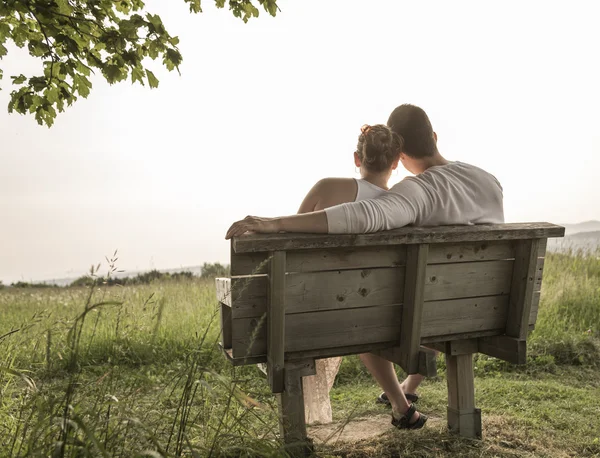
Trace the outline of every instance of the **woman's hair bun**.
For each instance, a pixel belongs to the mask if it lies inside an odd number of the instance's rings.
[[[361,133],[358,140],[357,153],[364,167],[368,170],[375,172],[380,172],[390,168],[395,160],[399,158],[403,143],[402,138],[385,125],[379,124],[373,126],[365,125],[361,128]]]

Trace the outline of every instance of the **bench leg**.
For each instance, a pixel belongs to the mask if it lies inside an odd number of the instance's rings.
[[[456,433],[463,437],[481,439],[482,435],[481,415],[481,411],[475,407],[473,361],[473,354],[466,354],[454,356],[446,354],[447,377],[448,391],[448,406],[447,411],[448,427],[451,432]]]
[[[308,439],[305,418],[304,401],[302,383],[302,377],[316,374],[314,360],[309,360],[301,362],[286,363],[284,370],[284,391],[278,394],[280,432],[284,441],[287,453],[294,457],[303,457],[310,456],[313,450],[311,441]]]

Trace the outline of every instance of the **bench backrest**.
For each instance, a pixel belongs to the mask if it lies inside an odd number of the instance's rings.
[[[259,234],[240,237],[232,240],[231,259],[231,279],[217,279],[217,292],[222,310],[223,346],[236,364],[248,364],[268,360],[273,361],[342,355],[393,347],[401,348],[405,369],[414,372],[419,345],[424,344],[496,336],[506,336],[523,342],[537,318],[547,237],[562,237],[564,228],[546,223],[513,224],[420,228],[410,227],[381,233],[358,235]]]

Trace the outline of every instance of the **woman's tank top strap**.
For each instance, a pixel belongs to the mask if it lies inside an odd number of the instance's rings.
[[[355,201],[366,200],[370,199],[375,198],[384,193],[388,191],[375,185],[363,179],[355,179],[357,183],[357,193]]]

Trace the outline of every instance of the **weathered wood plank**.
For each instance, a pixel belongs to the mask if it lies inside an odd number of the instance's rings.
[[[544,265],[545,263],[545,258],[541,257],[539,257],[538,256],[536,264],[535,273],[534,288],[533,286],[534,291],[541,291],[542,282]]]
[[[384,342],[397,342],[399,338],[400,326],[402,318],[402,305],[388,305],[383,306],[305,313],[286,316],[285,325],[285,352],[296,352],[338,347],[353,346]],[[256,318],[233,319],[232,328],[233,340],[232,345],[234,358],[259,355],[266,351],[266,337],[264,320]]]
[[[408,227],[369,234],[301,234],[291,233],[269,234],[250,234],[233,238],[232,247],[235,253],[279,251],[288,250],[361,246],[394,245],[409,244],[462,242],[475,241],[479,242],[490,241],[546,238],[551,237],[562,237],[564,233],[564,227],[546,223],[508,223],[510,224],[457,226],[419,227]]]
[[[478,342],[476,338],[467,339],[442,342],[427,344],[432,348],[436,350],[446,354],[450,356],[456,356],[460,355],[477,353],[478,349]]]
[[[285,271],[286,261],[286,253],[282,251],[278,251],[273,253],[270,260],[269,275],[269,296],[266,325],[267,329],[267,373],[270,386],[273,393],[281,393],[284,389],[284,363],[285,341],[285,317],[286,305],[285,301],[286,279]],[[236,355],[234,347],[234,356]]]
[[[451,263],[514,259],[514,245],[512,241],[502,241],[498,242],[469,242],[446,244],[432,244],[429,249],[428,264]]]
[[[509,260],[501,260],[499,261],[488,261],[465,263],[429,265],[426,270],[425,301],[431,301],[470,297],[475,297],[508,294],[510,290],[513,261]]]
[[[513,364],[526,364],[526,341],[507,336],[492,336],[490,337],[483,337],[478,339],[478,351],[487,355],[504,360]]]
[[[331,271],[312,273],[287,274],[286,279],[286,287],[285,296],[287,313],[291,314],[322,310],[347,309],[377,305],[396,304],[403,303],[403,282],[405,267],[391,268]],[[265,276],[258,276],[233,279],[232,299],[233,318],[252,317],[261,316],[266,310],[266,301],[267,281]]]
[[[533,298],[530,312],[529,325],[535,325],[537,318],[539,309],[540,299],[540,293],[538,290],[536,293],[535,291]]]
[[[225,304],[231,307],[231,278],[216,278],[215,281],[217,301]]]
[[[496,335],[502,335],[506,332],[504,326],[503,328],[494,330],[478,331],[444,335],[442,336],[436,336],[422,337],[421,344],[428,347],[435,343],[453,341],[458,340],[471,339],[480,337],[484,337]]]
[[[220,303],[220,310],[221,332],[221,341],[223,348],[228,349],[232,347],[232,325],[231,308],[223,303]]]
[[[402,366],[405,371],[409,374],[413,374],[418,372],[419,357],[419,351],[421,339],[421,325],[423,308],[425,280],[427,265],[428,252],[429,246],[425,244],[420,245],[412,245],[407,248],[407,254],[406,273],[404,281],[404,297],[400,338],[400,343]]]
[[[448,425],[451,432],[458,433],[461,437],[481,438],[481,418],[479,409],[475,409],[474,386],[473,359],[473,354],[466,354],[454,356],[446,354],[447,379],[448,389],[448,407],[447,411],[448,419]]]
[[[437,375],[436,354],[434,350],[421,346],[419,349],[419,354],[418,358],[419,360],[417,373],[426,377],[432,377]],[[404,364],[402,349],[398,346],[394,346],[370,352],[401,366]]]
[[[305,361],[301,362],[286,363],[285,368],[285,390],[278,396],[280,432],[284,439],[286,450],[289,455],[294,457],[307,456],[311,455],[311,446],[307,439],[302,381],[302,377],[308,375],[312,375],[316,374],[314,361]]]
[[[423,306],[423,312],[421,326],[421,337],[439,336],[472,332],[500,329],[505,326],[508,308],[508,294],[499,296],[490,296],[474,298],[465,298],[450,300],[425,302]]]
[[[287,252],[286,272],[312,272],[332,270],[365,269],[384,267],[396,267],[405,265],[406,259],[406,246],[400,246],[393,248],[386,246],[374,246],[370,247],[361,247],[301,250]],[[268,253],[255,253],[231,254],[231,276],[266,273],[267,269],[266,261]]]
[[[302,313],[318,310],[327,310],[399,303],[403,303],[404,297],[403,279],[405,274],[405,267],[392,268],[362,269],[291,274],[287,274],[286,303],[287,313]],[[424,301],[435,301],[470,297],[495,296],[509,293],[513,261],[489,261],[431,265],[426,268]],[[266,310],[267,277],[263,276],[233,278],[232,295],[233,318],[261,316]]]
[[[523,340],[527,338],[530,317],[531,307],[535,290],[535,283],[537,271],[539,241],[538,239],[520,241],[517,245],[510,294],[509,305],[506,328],[506,335]]]

